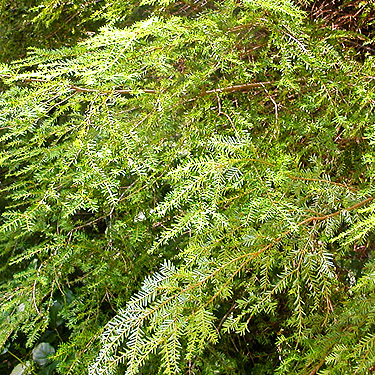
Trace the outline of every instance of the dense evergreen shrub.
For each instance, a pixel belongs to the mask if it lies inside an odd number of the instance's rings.
[[[20,360],[13,373],[59,374],[179,374],[369,374],[375,366],[373,229],[375,225],[373,191],[375,130],[373,126],[375,101],[373,57],[365,54],[360,63],[350,48],[341,49],[340,32],[309,22],[307,14],[291,1],[248,0],[241,2],[229,0],[191,3],[145,1],[133,7],[107,5],[108,19],[123,13],[123,28],[108,25],[92,36],[72,46],[53,50],[34,48],[24,59],[0,66],[3,88],[0,94],[1,194],[0,346],[4,347],[1,372],[9,373]]]

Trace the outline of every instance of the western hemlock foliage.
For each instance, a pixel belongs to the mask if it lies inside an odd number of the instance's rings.
[[[359,62],[354,51],[341,43],[349,34],[310,22],[307,14],[291,1],[247,0],[243,1],[203,2],[143,1],[134,12],[113,4],[106,8],[108,19],[121,12],[123,27],[110,22],[92,36],[73,45],[53,50],[33,48],[24,59],[0,66],[2,89],[0,96],[1,236],[0,240],[1,276],[0,344],[4,349],[3,355],[20,360],[24,370],[39,374],[291,374],[369,374],[375,366],[373,230],[375,226],[373,194],[375,102],[373,56],[367,55]]]

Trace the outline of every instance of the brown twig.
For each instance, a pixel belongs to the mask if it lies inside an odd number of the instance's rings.
[[[48,80],[36,78],[26,78],[20,79],[22,78],[18,79],[25,82],[40,82],[44,83],[49,82]],[[0,74],[0,77],[3,78],[12,78],[13,76],[9,74]]]
[[[74,85],[68,86],[70,87],[68,88],[77,92],[91,92],[101,94],[103,95],[112,93],[125,94],[133,94],[137,93],[138,91],[137,90],[129,89],[114,89],[110,91],[103,91],[96,89],[79,87]],[[149,89],[142,89],[138,92],[154,94],[158,91],[155,90]]]
[[[199,96],[203,96],[215,93],[226,93],[240,91],[248,91],[254,88],[258,88],[263,87],[266,85],[271,85],[277,83],[274,81],[267,81],[263,82],[249,83],[239,85],[235,85],[223,88],[219,88],[205,91],[200,94],[199,95]]]
[[[325,356],[313,369],[308,375],[315,375],[318,371],[323,365],[325,362]]]
[[[370,202],[374,199],[374,197],[370,197],[365,200],[355,204],[356,205],[351,206],[351,207],[340,210],[333,213],[322,216],[314,216],[307,219],[297,224],[297,226],[300,226],[305,225],[311,222],[318,221],[323,221],[328,219],[339,215],[344,211],[351,211],[356,209]]]
[[[276,81],[266,81],[264,82],[248,83],[237,85],[228,86],[228,87],[214,89],[205,91],[199,94],[198,96],[203,96],[216,93],[227,93],[239,91],[248,91],[254,88],[258,88],[263,87],[266,85],[271,85],[276,83]],[[90,88],[86,88],[74,85],[70,85],[68,88],[77,92],[83,92],[105,94],[113,93],[124,94],[135,94],[139,92],[153,94],[157,93],[157,90],[149,89],[142,89],[138,90],[130,89],[115,89],[108,91],[102,91],[98,89]],[[45,83],[50,81],[48,80],[36,78],[20,78],[21,81],[28,82],[40,82]],[[0,77],[7,78],[12,78],[11,74],[0,74]]]
[[[349,190],[355,192],[357,192],[357,189],[354,188],[345,184],[340,183],[331,181],[329,180],[314,178],[310,178],[294,176],[289,174],[288,173],[287,177],[294,180],[307,181],[323,183],[326,183],[338,186]]]
[[[237,304],[235,301],[230,308],[223,317],[216,328],[216,331],[219,332],[223,324],[228,317],[233,311],[237,306]]]

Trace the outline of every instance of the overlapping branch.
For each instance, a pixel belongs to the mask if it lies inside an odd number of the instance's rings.
[[[212,94],[222,93],[241,92],[245,92],[255,88],[258,88],[271,85],[276,83],[276,81],[266,81],[264,82],[246,83],[242,84],[229,86],[221,88],[212,89],[205,91],[201,92],[198,96],[204,96]],[[152,89],[123,89],[101,90],[93,88],[90,88],[73,85],[68,85],[69,89],[77,92],[96,93],[102,95],[113,93],[122,95],[126,94],[133,95],[141,93],[151,94],[155,94],[159,91]],[[50,80],[29,77],[31,78],[23,78],[18,80],[28,83],[33,82],[40,82],[42,83],[53,82]],[[0,74],[0,78],[12,78],[12,75],[8,74]]]

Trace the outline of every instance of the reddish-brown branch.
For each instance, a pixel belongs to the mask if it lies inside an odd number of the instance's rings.
[[[208,90],[201,93],[197,96],[203,96],[216,93],[244,92],[252,89],[257,88],[263,87],[267,85],[271,85],[277,83],[274,81],[266,81],[264,82],[248,83],[220,88]],[[102,91],[98,89],[79,87],[81,86],[70,85],[69,89],[79,92],[95,93],[104,94],[114,93],[123,94],[135,94],[139,92],[153,94],[157,93],[157,90],[149,89],[142,89],[138,90],[128,89],[115,89],[108,91]],[[49,82],[48,80],[36,78],[25,78],[19,80],[26,82],[42,82],[44,83]],[[0,74],[0,77],[7,78],[12,78],[12,76],[8,74]]]
[[[371,197],[370,197],[365,200],[355,204],[356,205],[351,206],[351,207],[340,210],[333,213],[322,216],[314,216],[307,219],[297,224],[299,226],[305,225],[311,222],[318,221],[323,221],[339,215],[344,211],[351,211],[356,209],[370,202],[375,198]]]
[[[312,370],[308,375],[315,375],[323,365],[325,362],[326,358],[324,357]]]

